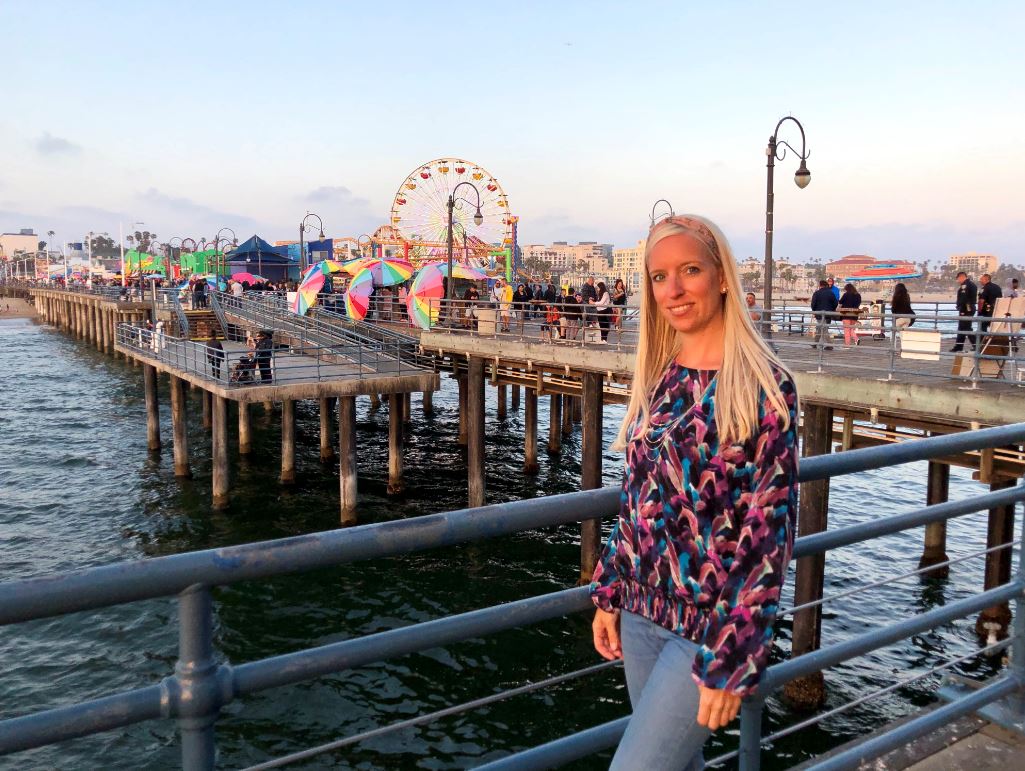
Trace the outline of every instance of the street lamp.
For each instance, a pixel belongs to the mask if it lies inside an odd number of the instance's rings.
[[[325,235],[323,231],[323,224],[320,216],[314,213],[308,212],[300,223],[299,228],[300,240],[299,238],[300,252],[300,274],[304,273],[306,268],[306,264],[304,240],[304,235],[307,219],[315,216],[319,224],[319,239],[324,239]]]
[[[222,273],[227,275],[226,268],[226,261],[223,254],[218,258],[219,247],[222,241],[227,246],[238,247],[237,239],[230,240],[226,237],[221,238],[219,230],[213,242],[214,258],[220,270],[216,272],[219,278]],[[261,258],[261,276],[262,274],[262,256]],[[230,228],[222,228],[222,231],[226,229],[230,230]]]
[[[464,198],[456,198],[456,192],[464,185],[474,190],[476,196],[475,213],[473,217],[474,224],[479,227],[483,222],[483,217],[481,211],[481,200],[479,191],[470,181],[462,181],[452,189],[447,202],[448,221],[447,244],[447,258],[448,274],[446,284],[446,300],[451,302],[453,295],[454,282],[452,278],[453,270],[453,224],[454,210],[457,200],[473,205],[470,201]],[[466,230],[464,226],[464,239]]]
[[[362,234],[356,238],[356,247],[361,257],[366,257],[361,244],[362,239],[367,239],[369,245],[372,251],[373,249],[373,240],[372,236],[366,234]]]
[[[773,232],[773,205],[774,201],[773,178],[775,160],[784,160],[787,148],[800,157],[800,163],[794,179],[796,185],[803,190],[809,184],[811,176],[806,164],[809,154],[806,148],[804,128],[794,116],[786,116],[777,123],[774,133],[770,136],[766,150],[767,160],[767,189],[765,239],[765,266],[764,311],[770,312],[772,307],[772,288],[773,258],[772,254]],[[776,139],[780,128],[788,120],[796,124],[800,132],[802,145],[800,153],[785,141]],[[771,330],[771,315],[767,329]]]

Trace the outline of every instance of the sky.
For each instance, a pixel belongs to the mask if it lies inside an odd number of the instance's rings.
[[[995,253],[1005,262],[1025,265],[1025,55],[1021,44],[1025,7],[1023,2],[674,2],[302,2],[81,2],[0,0],[4,46],[0,75],[0,231],[55,230],[58,243],[140,221],[160,236],[212,237],[221,226],[273,240],[298,237],[298,223],[309,209],[322,216],[328,236],[357,236],[387,222],[394,195],[407,174],[431,159],[456,156],[481,165],[500,181],[519,220],[520,244],[589,240],[629,247],[645,236],[653,202],[667,198],[676,211],[706,214],[723,228],[739,258],[763,253],[767,141],[782,116],[793,114],[805,127],[812,183],[802,191],[793,184],[794,156],[776,162],[774,254],[803,262],[863,252],[884,259],[940,260],[963,251]],[[778,135],[800,149],[800,133],[787,121]]]

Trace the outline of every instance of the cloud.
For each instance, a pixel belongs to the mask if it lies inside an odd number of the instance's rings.
[[[149,211],[162,215],[156,221],[163,219],[178,228],[204,227],[210,225],[244,227],[255,227],[258,223],[253,218],[235,213],[227,212],[214,207],[199,203],[188,198],[169,195],[152,187],[137,196],[140,203]]]
[[[43,132],[42,136],[34,141],[34,146],[37,153],[44,156],[75,155],[82,153],[82,147],[66,139],[52,135],[48,132]]]
[[[311,203],[341,205],[356,208],[370,208],[370,202],[366,199],[358,197],[348,188],[344,186],[321,186],[302,196],[301,200]]]

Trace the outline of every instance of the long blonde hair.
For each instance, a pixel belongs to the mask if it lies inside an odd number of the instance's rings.
[[[772,369],[787,370],[756,330],[745,304],[736,264],[729,243],[715,223],[696,215],[676,215],[652,224],[646,243],[638,345],[630,400],[614,449],[624,449],[627,442],[648,430],[650,418],[650,401],[652,393],[672,361],[681,351],[681,339],[659,311],[654,299],[651,280],[646,268],[648,257],[656,244],[666,237],[685,235],[704,245],[721,273],[726,289],[723,299],[724,329],[724,353],[722,366],[717,375],[714,404],[715,416],[721,443],[745,442],[758,429],[760,392],[764,392],[775,411],[789,424],[789,410]]]

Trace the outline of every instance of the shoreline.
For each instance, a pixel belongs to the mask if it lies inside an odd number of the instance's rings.
[[[0,297],[0,320],[11,319],[36,319],[38,315],[33,304],[19,298]]]

